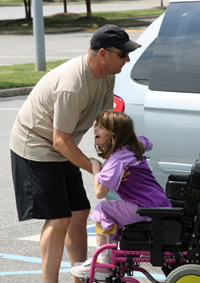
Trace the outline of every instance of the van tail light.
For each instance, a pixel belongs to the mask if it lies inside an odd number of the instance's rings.
[[[125,108],[125,104],[122,98],[116,95],[114,95],[114,106],[113,110],[116,111],[120,112],[124,112]]]

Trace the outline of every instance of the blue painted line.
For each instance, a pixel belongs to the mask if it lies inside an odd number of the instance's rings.
[[[61,269],[60,268],[59,273],[69,273],[71,269]]]
[[[20,275],[33,274],[42,274],[42,270],[33,270],[28,271],[16,271],[4,272],[0,272],[0,276],[16,275]]]
[[[24,256],[16,255],[8,254],[4,254],[0,253],[0,258],[8,259],[13,260],[25,261],[26,262],[37,263],[41,264],[42,263],[41,258],[32,257]],[[62,261],[61,263],[61,267],[71,267],[70,263],[68,262]]]
[[[31,270],[27,271],[18,271],[4,272],[0,272],[0,276],[16,275],[20,275],[33,274],[42,274],[42,270]],[[70,269],[60,269],[60,271],[58,272],[63,273],[69,273],[70,271]]]
[[[24,261],[34,263],[41,263],[41,258],[32,257],[24,256],[16,255],[8,254],[4,254],[0,253],[0,258],[15,260]]]
[[[87,228],[87,232],[90,233],[94,233],[96,236],[95,224],[94,226],[88,227]]]
[[[165,280],[166,279],[165,275],[159,274],[149,273],[157,280]],[[143,273],[136,271],[135,270],[133,278],[134,277],[142,277],[146,278],[146,277]]]
[[[16,271],[4,272],[0,272],[0,276],[17,275],[35,274],[42,274],[42,270],[30,270],[28,271]],[[151,273],[152,276],[157,280],[164,280],[167,278],[164,275],[160,274],[155,274]],[[134,272],[134,277],[141,277],[146,278],[145,275],[139,272]],[[69,273],[70,271],[70,269],[61,269],[60,268],[59,273]]]
[[[94,225],[90,227],[87,227],[87,235],[90,236],[96,236],[96,225]]]
[[[33,263],[37,263],[41,264],[42,263],[41,258],[32,257],[16,255],[8,254],[4,254],[0,253],[0,259],[2,258],[4,259],[15,260],[29,262]],[[34,274],[42,274],[42,270],[30,270],[28,271],[16,271],[0,272],[0,276],[13,275],[17,275]],[[69,269],[60,269],[60,273],[65,273],[70,272],[71,265],[70,262],[61,261],[61,267],[69,267]]]
[[[12,260],[27,261],[25,262],[37,263],[41,264],[41,258],[31,257],[16,255],[8,254],[4,254],[0,253],[0,258],[8,259]],[[0,276],[16,275],[35,274],[41,274],[42,272],[42,270],[30,270],[28,271],[16,271],[0,272]],[[71,268],[70,262],[61,261],[61,267],[69,267],[69,269],[60,269],[59,272],[62,273],[69,273],[70,271],[70,266]],[[155,279],[160,280],[165,280],[166,277],[164,275],[160,274],[155,274],[151,273],[151,274]],[[145,275],[139,272],[134,272],[134,276],[137,277],[145,277]]]

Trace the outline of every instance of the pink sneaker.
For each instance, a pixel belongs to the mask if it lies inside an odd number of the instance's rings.
[[[82,265],[77,265],[80,263],[75,263],[75,264],[71,269],[71,273],[75,276],[79,278],[85,278],[89,276],[92,259],[93,258],[89,258],[89,259],[85,261]],[[102,280],[105,281],[106,277],[112,275],[112,271],[111,271],[107,268],[96,268],[94,275],[94,279],[98,280]]]

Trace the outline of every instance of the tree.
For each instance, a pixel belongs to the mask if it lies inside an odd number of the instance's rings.
[[[67,0],[64,0],[64,13],[67,13]]]
[[[25,15],[27,20],[31,20],[31,0],[22,0],[24,1],[25,9]]]
[[[92,16],[91,7],[91,1],[90,0],[86,0],[87,16],[87,17],[91,17]]]

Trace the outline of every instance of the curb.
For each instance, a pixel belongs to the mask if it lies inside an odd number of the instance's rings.
[[[33,87],[25,87],[21,88],[16,88],[6,89],[0,90],[0,98],[12,97],[17,96],[23,96],[30,95],[28,94],[32,91]]]
[[[49,28],[45,30],[45,34],[50,34],[63,33],[78,32],[86,30],[83,28],[64,28],[56,29],[52,28],[52,29]],[[10,31],[0,31],[0,35],[33,35],[33,31],[31,28],[30,30],[26,30]]]

